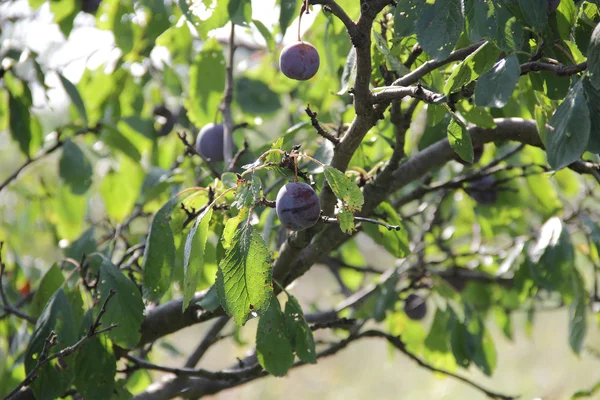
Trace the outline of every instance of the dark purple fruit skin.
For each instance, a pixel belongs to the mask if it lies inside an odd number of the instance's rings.
[[[300,231],[308,228],[314,225],[319,220],[321,210],[319,197],[309,184],[298,182],[292,182],[283,186],[279,191],[276,200],[276,212],[283,226],[294,231]]]
[[[289,78],[303,81],[312,78],[318,71],[320,64],[319,54],[314,46],[305,42],[295,42],[289,44],[284,47],[280,55],[279,65],[283,74]]]
[[[424,298],[416,294],[411,294],[405,299],[404,310],[408,317],[413,320],[422,320],[425,316],[427,312],[427,306]]]
[[[560,3],[560,0],[548,0],[549,9],[549,13],[551,13],[555,11],[558,7]]]
[[[224,159],[223,151],[224,143],[224,128],[222,124],[217,124],[209,123],[202,128],[199,133],[196,142],[196,150],[202,157],[211,161],[223,161]]]
[[[480,179],[473,181],[466,190],[469,195],[480,205],[490,205],[495,203],[497,199],[497,189],[495,186],[496,181],[494,177],[489,175]]]

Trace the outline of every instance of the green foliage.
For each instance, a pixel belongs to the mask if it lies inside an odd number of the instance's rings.
[[[564,315],[554,328],[566,334],[572,353],[583,358],[593,345],[596,276],[600,258],[600,2],[564,0],[550,13],[547,0],[399,0],[395,6],[376,1],[337,0],[327,7],[311,5],[301,27],[302,40],[313,43],[320,55],[319,74],[304,83],[287,79],[277,66],[280,49],[296,38],[295,26],[303,1],[276,0],[273,19],[249,0],[199,1],[103,0],[98,11],[87,9],[93,1],[27,1],[32,10],[0,20],[0,86],[0,241],[2,272],[0,307],[0,394],[5,396],[41,362],[34,379],[27,384],[39,400],[75,395],[88,399],[127,399],[146,391],[154,378],[134,356],[162,366],[159,348],[186,357],[178,343],[164,337],[192,325],[223,316],[200,340],[256,350],[256,355],[224,367],[227,377],[189,379],[193,394],[224,390],[267,373],[282,377],[298,364],[316,363],[366,335],[381,336],[412,359],[475,382],[468,369],[474,366],[491,379],[505,354],[494,345],[502,335],[511,340],[534,329],[537,310],[557,306]],[[288,232],[273,208],[276,191],[289,182],[306,182],[316,189],[322,209],[317,223],[304,231]],[[231,164],[203,161],[194,150],[197,132],[208,123],[227,124],[235,146]],[[58,36],[53,42],[16,35],[47,14]],[[39,357],[52,332],[57,336],[46,357],[75,344],[73,354],[46,362]],[[416,296],[427,300],[426,317],[415,320],[404,306]],[[326,264],[333,277],[312,288],[316,263]],[[573,398],[594,397],[599,385],[574,393]],[[100,331],[80,343],[102,313]],[[230,60],[229,35],[235,24],[235,56]],[[161,383],[170,397],[183,396],[167,381]],[[357,26],[340,19],[340,8]],[[283,311],[277,297],[288,296]],[[93,31],[95,46],[86,46]]]
[[[275,376],[284,376],[293,364],[294,356],[292,347],[286,325],[286,320],[284,315],[281,310],[279,302],[275,296],[270,302],[271,303],[260,318],[257,330],[256,345],[257,357],[261,366],[270,373]]]
[[[217,291],[223,309],[234,318],[237,324],[241,325],[254,316],[263,314],[267,309],[271,300],[273,290],[271,273],[270,256],[267,246],[260,235],[252,225],[246,223],[236,231],[232,238],[231,243],[219,265],[216,283]]]

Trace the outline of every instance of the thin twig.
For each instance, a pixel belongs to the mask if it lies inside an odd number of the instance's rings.
[[[359,337],[377,337],[386,339],[389,343],[419,365],[420,366],[430,371],[448,376],[457,379],[482,392],[489,398],[503,400],[514,400],[518,398],[518,396],[514,396],[506,395],[491,391],[464,377],[443,369],[435,367],[425,362],[407,349],[401,338],[382,332],[374,330],[368,330],[359,334]]]
[[[98,329],[101,324],[101,318],[104,314],[106,310],[106,306],[108,302],[114,295],[116,293],[114,289],[111,289],[101,308],[99,313],[94,322],[88,329],[87,333],[77,342],[74,345],[66,347],[58,352],[46,357],[47,352],[52,346],[56,344],[57,335],[52,331],[46,339],[41,353],[36,364],[23,381],[22,381],[3,399],[5,400],[9,399],[18,392],[19,392],[21,388],[32,383],[37,377],[37,373],[39,369],[51,361],[58,358],[65,358],[76,351],[91,338],[98,335],[109,331],[120,325],[114,324],[102,329]]]
[[[55,151],[60,148],[64,145],[65,141],[59,138],[56,143],[52,146],[39,152],[35,157],[29,158],[21,165],[8,177],[0,184],[0,192],[11,182],[18,177],[18,176],[24,169],[30,165],[51,154]],[[74,137],[88,133],[98,133],[101,127],[99,124],[94,127],[87,127],[74,133],[71,137]]]
[[[339,139],[332,134],[326,131],[320,124],[317,118],[317,112],[312,112],[309,103],[305,109],[306,114],[310,117],[312,126],[314,127],[318,134],[331,142],[335,146],[339,144]]]
[[[229,316],[222,316],[216,321],[208,331],[198,346],[192,354],[188,358],[185,364],[185,368],[194,368],[206,352],[213,344],[219,340],[218,334],[225,326],[229,320]]]

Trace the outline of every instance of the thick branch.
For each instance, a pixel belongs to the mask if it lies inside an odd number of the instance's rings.
[[[555,64],[533,61],[522,64],[520,67],[522,75],[532,72],[544,71],[551,72],[559,76],[570,76],[582,72],[587,69],[587,62],[583,62],[579,64],[566,66],[565,65]]]
[[[425,89],[422,86],[418,85],[417,86],[403,87],[393,86],[395,87],[389,87],[377,93],[373,97],[374,103],[383,103],[395,100],[400,100],[408,96],[424,101],[428,103],[438,104],[446,101],[447,99],[445,95],[433,92],[429,90]]]

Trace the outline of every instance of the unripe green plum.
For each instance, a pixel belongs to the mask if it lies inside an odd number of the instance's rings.
[[[404,311],[409,318],[415,320],[420,320],[424,318],[427,312],[427,307],[426,302],[424,298],[418,295],[413,293],[408,296],[405,300]]]
[[[320,60],[318,52],[314,46],[306,42],[293,42],[284,47],[280,55],[279,65],[283,74],[289,78],[302,81],[310,79],[317,73],[320,64]]]
[[[209,123],[202,128],[199,133],[196,142],[196,150],[202,157],[211,161],[223,161],[224,159],[223,151],[224,147],[224,128],[222,124],[217,124]]]
[[[321,210],[319,197],[311,186],[305,183],[299,182],[292,182],[283,186],[279,191],[276,200],[276,212],[283,226],[294,231],[300,231],[313,226],[319,219]]]

